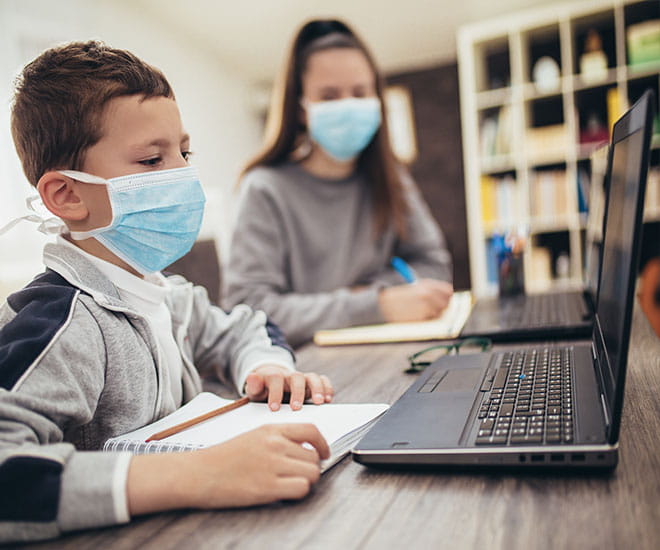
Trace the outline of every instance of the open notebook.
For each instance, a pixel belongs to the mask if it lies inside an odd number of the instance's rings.
[[[160,420],[131,432],[106,440],[103,451],[129,451],[136,454],[166,452],[189,451],[211,446],[228,440],[241,434],[266,424],[293,423],[312,423],[316,425],[330,446],[331,456],[322,462],[322,471],[326,470],[346,455],[367,430],[373,421],[389,407],[385,404],[342,404],[304,405],[300,411],[293,411],[285,404],[278,412],[272,412],[265,403],[251,403],[198,424],[162,440],[146,443],[146,439],[156,433],[232,402],[211,393],[203,392],[181,408]]]
[[[320,346],[415,341],[457,338],[472,309],[472,297],[469,291],[454,292],[447,307],[439,317],[428,321],[396,323],[389,323],[351,327],[342,329],[326,330],[317,331],[314,336],[314,343]]]

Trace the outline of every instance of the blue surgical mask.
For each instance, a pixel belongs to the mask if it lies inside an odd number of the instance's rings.
[[[340,161],[350,160],[358,156],[367,146],[371,142],[381,123],[381,107],[380,100],[374,96],[366,98],[349,98],[327,101],[305,103],[310,137],[331,156]]]
[[[197,238],[202,223],[205,199],[196,168],[189,166],[181,168],[141,173],[107,179],[100,178],[83,172],[64,170],[58,172],[81,182],[106,185],[113,216],[109,225],[87,231],[71,231],[70,236],[77,241],[93,237],[126,263],[142,274],[160,271],[187,253]]]

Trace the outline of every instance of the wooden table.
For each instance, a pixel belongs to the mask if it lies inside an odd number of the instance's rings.
[[[138,519],[126,526],[71,534],[54,541],[30,546],[35,548],[112,549],[277,549],[451,549],[611,548],[660,549],[660,342],[636,306],[622,426],[619,467],[611,474],[588,475],[512,473],[394,472],[367,469],[347,458],[324,475],[304,501],[230,511],[165,513]],[[413,375],[403,374],[408,354],[424,346],[420,343],[319,349],[310,345],[299,352],[300,370],[313,370],[330,375],[338,391],[336,402],[392,402],[413,382]]]

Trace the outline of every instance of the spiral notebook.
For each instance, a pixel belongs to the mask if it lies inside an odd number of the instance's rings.
[[[376,419],[389,407],[385,404],[342,404],[304,405],[300,411],[292,411],[286,404],[277,412],[271,411],[265,403],[250,403],[234,410],[210,419],[164,439],[147,443],[146,439],[156,433],[232,402],[209,392],[203,392],[181,408],[156,422],[122,435],[106,440],[103,451],[127,451],[138,454],[185,451],[195,450],[221,443],[265,424],[296,423],[314,423],[330,445],[331,456],[322,462],[321,467],[324,472],[346,455]]]
[[[471,311],[473,302],[471,293],[467,291],[460,291],[453,294],[448,305],[438,318],[426,321],[391,323],[357,326],[340,329],[322,330],[316,332],[313,340],[316,345],[323,346],[414,341],[419,341],[441,339],[449,339],[458,337]]]

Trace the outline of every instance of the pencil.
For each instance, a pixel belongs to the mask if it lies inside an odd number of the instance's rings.
[[[165,430],[156,433],[149,437],[145,442],[160,440],[180,432],[192,426],[214,417],[230,411],[249,403],[249,397],[243,397],[226,405],[171,427]]]

